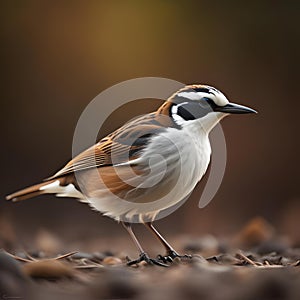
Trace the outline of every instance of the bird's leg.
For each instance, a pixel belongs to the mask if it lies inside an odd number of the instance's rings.
[[[143,249],[135,235],[132,229],[132,228],[131,224],[126,222],[122,222],[122,224],[127,231],[131,237],[138,250],[140,254],[138,259],[134,260],[131,260],[127,257],[128,260],[127,265],[130,265],[129,266],[137,264],[143,261],[144,261],[149,264],[153,265],[153,264],[165,267],[169,267],[168,266],[157,259],[153,259],[148,256],[148,255]]]
[[[166,250],[166,256],[158,255],[158,259],[164,262],[172,262],[176,257],[181,258],[192,258],[192,256],[187,254],[183,255],[178,254],[174,249],[163,237],[156,229],[153,225],[152,222],[149,222],[145,223],[145,225],[155,236],[158,240],[162,243]]]

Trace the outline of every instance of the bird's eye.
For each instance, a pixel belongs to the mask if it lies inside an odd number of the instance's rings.
[[[212,99],[207,97],[204,97],[201,99],[210,103],[210,102],[214,102],[213,101]]]
[[[211,98],[205,97],[204,97],[201,99],[205,101],[213,108],[217,105],[215,103]]]

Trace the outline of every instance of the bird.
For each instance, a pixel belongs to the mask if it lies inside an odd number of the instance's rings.
[[[203,84],[193,84],[185,86],[174,93],[154,112],[139,116],[131,120],[70,160],[65,166],[52,176],[39,183],[6,196],[6,200],[21,201],[44,194],[54,194],[58,197],[72,197],[89,204],[91,208],[121,223],[128,232],[139,252],[138,258],[133,260],[127,259],[127,265],[136,265],[143,261],[147,263],[166,267],[176,258],[192,257],[188,255],[180,255],[166,240],[153,225],[155,220],[176,210],[191,193],[206,172],[210,163],[211,149],[209,138],[209,132],[225,117],[232,114],[242,114],[257,113],[254,109],[235,103],[231,103],[223,93],[214,87]],[[159,255],[155,258],[151,258],[144,249],[137,238],[133,230],[133,223],[142,223],[153,233],[165,248],[165,255]]]

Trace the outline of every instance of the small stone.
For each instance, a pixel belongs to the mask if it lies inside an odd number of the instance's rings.
[[[103,263],[109,265],[117,265],[122,264],[122,260],[119,258],[112,256],[108,256],[103,259]]]
[[[46,260],[35,261],[28,263],[26,263],[23,267],[23,269],[24,273],[31,277],[35,278],[56,279],[60,278],[69,277],[69,278],[74,276],[74,269],[70,266],[69,265],[58,260],[50,259],[44,259]]]

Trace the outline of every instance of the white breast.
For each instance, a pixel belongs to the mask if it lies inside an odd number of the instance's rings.
[[[197,121],[190,121],[192,122],[183,126],[184,137],[181,138],[185,145],[182,148],[182,156],[186,156],[186,165],[184,165],[184,172],[191,173],[191,169],[193,171],[192,175],[187,177],[191,183],[200,181],[202,177],[205,173],[208,167],[210,161],[211,149],[208,134],[201,129]]]

